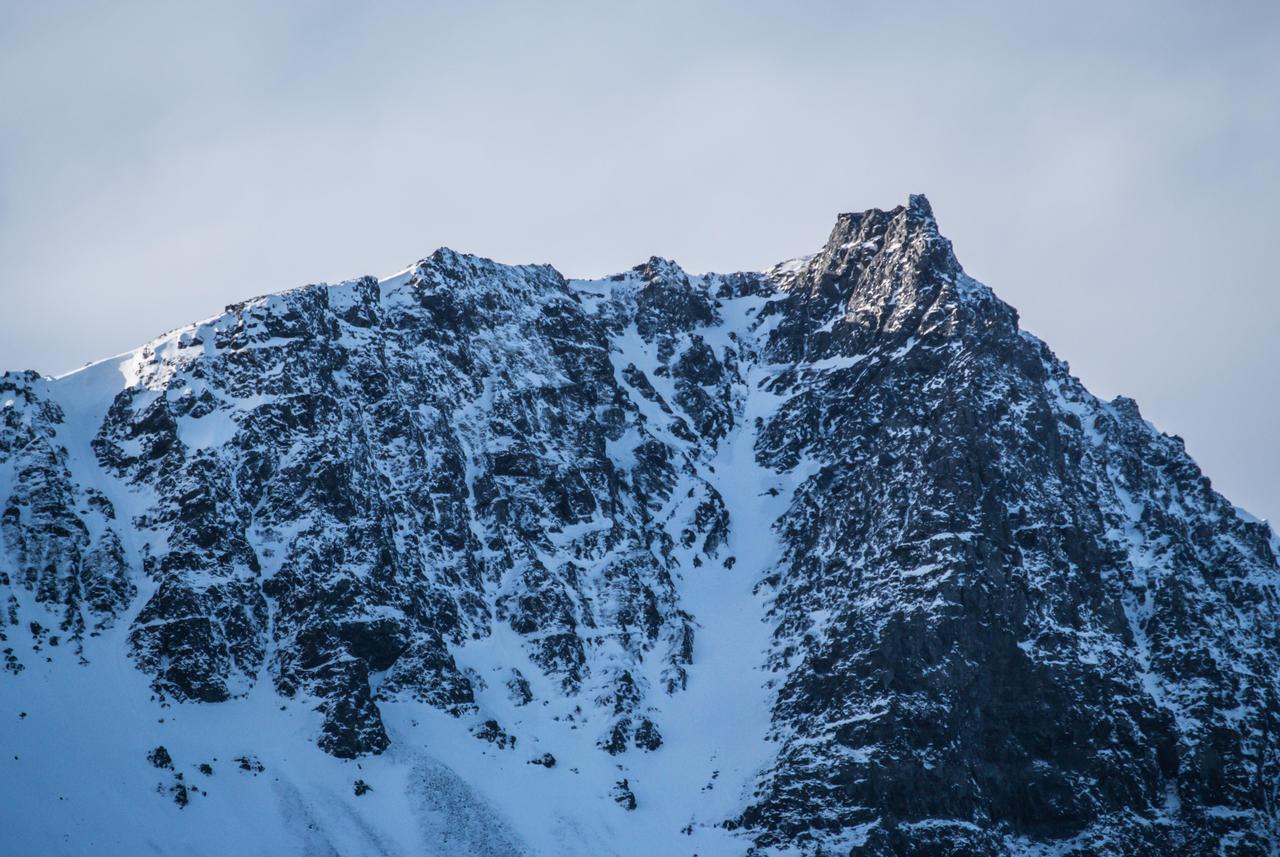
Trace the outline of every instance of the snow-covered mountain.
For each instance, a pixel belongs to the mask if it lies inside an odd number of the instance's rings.
[[[394,277],[315,285],[244,302],[130,352],[56,379],[23,372],[0,375],[0,838],[3,855],[120,854],[559,855],[1280,853],[1280,542],[1269,528],[1218,496],[1177,439],[1153,429],[1130,399],[1096,400],[990,290],[965,275],[922,196],[901,207],[842,215],[821,251],[761,273],[691,275],[660,258],[604,280],[567,280],[549,266],[509,266],[443,249]]]

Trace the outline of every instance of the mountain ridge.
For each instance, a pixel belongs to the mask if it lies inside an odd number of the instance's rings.
[[[1097,401],[991,290],[966,276],[922,195],[894,209],[841,214],[820,252],[758,273],[692,275],[658,256],[613,277],[571,281],[547,265],[510,266],[443,248],[394,276],[306,286],[231,304],[223,313],[56,380],[25,372],[0,375],[0,516],[8,621],[2,632],[13,706],[45,699],[30,677],[75,685],[74,669],[136,669],[162,721],[253,704],[265,733],[288,732],[263,826],[287,852],[303,834],[345,854],[410,852],[434,805],[481,808],[502,840],[541,853],[643,853],[657,841],[667,853],[1003,853],[1276,851],[1277,557],[1275,534],[1216,495],[1177,439],[1157,432],[1128,400]],[[393,814],[384,790],[338,799],[339,768],[306,755],[305,744],[378,772],[424,802]],[[196,845],[200,822],[161,801],[145,810],[162,839]],[[144,801],[147,765],[139,753],[108,762]],[[201,751],[264,757],[270,749],[223,737]],[[20,833],[51,842],[76,824],[51,817]],[[484,853],[494,845],[473,830],[454,853]],[[137,841],[104,820],[122,853]],[[317,821],[319,805],[342,807],[339,820]]]

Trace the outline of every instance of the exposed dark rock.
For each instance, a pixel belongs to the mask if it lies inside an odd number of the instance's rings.
[[[316,745],[341,759],[383,752],[390,744],[380,705],[414,700],[459,717],[458,728],[507,750],[545,721],[587,734],[647,791],[626,755],[676,746],[669,700],[694,688],[712,602],[687,598],[691,585],[748,578],[774,635],[766,651],[740,653],[744,671],[766,665],[773,756],[749,784],[709,779],[705,791],[741,790],[744,803],[721,823],[758,847],[808,854],[1269,853],[1280,838],[1280,570],[1274,533],[1218,496],[1177,438],[1158,433],[1130,400],[1093,398],[1043,343],[1019,330],[1017,313],[965,274],[922,196],[902,207],[841,215],[821,251],[760,274],[692,275],[658,257],[608,280],[570,283],[548,266],[512,267],[442,249],[393,280],[314,285],[236,304],[220,317],[165,335],[122,362],[89,425],[64,382],[25,372],[0,375],[0,634],[6,677],[95,657],[95,636],[126,620],[129,653],[163,705],[221,702],[249,694],[263,675],[280,695],[320,714]],[[749,497],[776,503],[768,521],[744,508],[733,484],[752,465]],[[748,555],[734,539],[746,531],[777,535],[777,552]],[[609,795],[628,810],[637,804],[626,778]],[[256,757],[238,757],[241,771],[264,772]]]
[[[616,782],[610,792],[610,795],[615,802],[625,810],[632,811],[636,809],[637,805],[636,797],[630,787],[629,780],[625,778]]]
[[[261,762],[254,756],[242,756],[232,759],[237,763],[240,770],[256,774],[264,772],[265,768]]]
[[[649,751],[657,750],[663,743],[662,737],[656,725],[646,717],[636,729],[634,735],[634,743],[638,748]]]
[[[493,744],[500,749],[514,748],[517,742],[516,738],[505,731],[495,719],[486,721],[473,729],[472,733],[475,737]]]
[[[534,698],[529,683],[520,670],[513,668],[506,684],[510,699],[517,705],[528,705]]]
[[[163,745],[159,745],[147,753],[147,761],[155,767],[172,769],[173,767],[171,756],[167,750]]]

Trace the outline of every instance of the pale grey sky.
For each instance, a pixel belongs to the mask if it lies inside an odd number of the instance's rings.
[[[512,262],[550,262],[568,274],[606,274],[660,253],[695,271],[757,269],[818,247],[839,211],[898,205],[911,192],[927,193],[964,266],[1020,309],[1025,327],[1046,339],[1098,395],[1131,394],[1160,429],[1182,435],[1218,488],[1257,515],[1280,520],[1280,346],[1273,330],[1280,308],[1275,268],[1280,178],[1280,7],[1272,3],[470,3],[44,3],[0,4],[0,366],[58,373],[128,348],[244,297],[308,282],[391,272],[444,245]]]

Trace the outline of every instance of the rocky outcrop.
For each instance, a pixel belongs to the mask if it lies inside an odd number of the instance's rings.
[[[672,700],[689,691],[707,628],[753,621],[686,594],[699,575],[749,575],[773,636],[767,649],[738,653],[769,711],[769,759],[731,812],[713,818],[756,848],[819,853],[1267,853],[1279,838],[1277,541],[1271,531],[1218,496],[1180,443],[1144,421],[1132,401],[1094,399],[1044,344],[1019,329],[1017,313],[964,273],[922,196],[899,208],[842,215],[821,251],[760,274],[690,275],[663,258],[599,281],[568,281],[549,266],[508,266],[442,249],[394,278],[310,286],[237,304],[216,318],[172,332],[108,366],[55,380],[14,372],[0,378],[0,633],[9,672],[67,640],[78,658],[96,658],[93,635],[127,625],[122,644],[164,705],[244,697],[261,681],[319,711],[318,747],[343,759],[384,752],[392,742],[381,713],[388,701],[416,701],[463,719],[479,753],[521,752],[534,767],[556,768],[533,726],[504,723],[483,701],[493,687],[513,712],[559,703],[537,729],[583,730],[610,767],[670,752]],[[610,771],[600,800],[636,810],[656,787]],[[730,536],[749,530],[775,538],[778,556],[735,557]],[[779,514],[764,517],[742,498],[777,497]],[[727,454],[746,442],[752,470]]]
[[[788,554],[776,577],[774,668],[786,676],[774,711],[780,757],[741,822],[768,831],[761,841],[829,840],[862,844],[867,853],[992,853],[1061,840],[1090,853],[1210,853],[1221,843],[1232,853],[1264,853],[1277,832],[1270,791],[1277,776],[1276,715],[1276,561],[1265,526],[1249,521],[1213,492],[1178,440],[1156,433],[1129,401],[1101,402],[1089,395],[1042,343],[1018,330],[1016,312],[964,275],[921,197],[902,210],[842,216],[824,250],[787,281],[766,355],[797,362],[774,382],[789,398],[759,434],[758,454],[780,470],[810,460],[817,469],[780,523]]]

